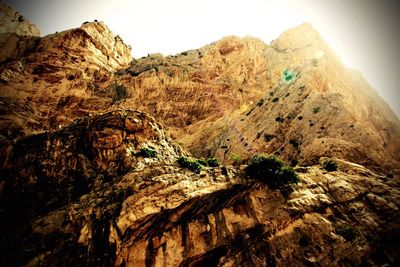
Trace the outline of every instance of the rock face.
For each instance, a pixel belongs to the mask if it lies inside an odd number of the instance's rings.
[[[128,95],[122,106],[140,105],[138,108],[148,111],[168,127],[175,136],[182,137],[191,134],[193,126],[197,132],[197,127],[203,127],[216,119],[247,105],[254,99],[258,98],[267,88],[269,81],[259,77],[265,70],[265,59],[263,55],[264,43],[256,38],[246,38],[228,37],[220,41],[197,50],[187,51],[175,56],[164,57],[160,55],[153,55],[137,60],[117,78],[118,83],[127,87]]]
[[[115,187],[119,179],[129,171],[135,170],[142,172],[153,166],[175,162],[176,158],[185,154],[178,145],[172,144],[158,123],[152,118],[141,112],[125,110],[117,110],[100,115],[80,119],[69,126],[59,130],[40,134],[21,139],[14,144],[1,148],[2,161],[1,176],[1,201],[2,223],[4,227],[3,244],[8,244],[3,248],[10,253],[12,261],[19,265],[39,251],[33,253],[27,252],[42,241],[46,243],[44,239],[36,239],[35,230],[29,226],[29,222],[40,221],[47,216],[52,216],[71,204],[87,201],[85,205],[95,205],[94,200],[90,194],[97,192],[102,197],[111,198],[107,212],[113,213],[118,211],[121,201],[120,197],[126,194],[125,190],[131,190],[130,186],[119,189]],[[155,157],[148,158],[146,152],[151,150]],[[52,219],[49,228],[54,228]],[[33,235],[26,237],[27,232]],[[87,215],[92,216],[90,211]]]
[[[197,155],[204,155],[208,151],[226,161],[232,161],[232,155],[239,155],[242,159],[258,152],[265,152],[278,155],[290,162],[305,164],[315,164],[321,156],[339,157],[374,168],[399,168],[400,124],[397,117],[377,94],[365,81],[359,73],[345,68],[310,25],[305,24],[284,33],[269,48],[270,58],[274,58],[273,63],[277,62],[275,69],[280,69],[280,80],[246,111],[240,114],[228,115],[216,121],[213,126],[205,130],[195,132],[189,148]],[[206,140],[206,146],[194,142],[194,140]]]
[[[0,11],[2,15],[0,18],[0,33],[15,33],[19,35],[26,36],[33,36],[40,37],[40,32],[38,28],[28,20],[25,18],[18,12],[14,10],[10,7],[3,3],[1,3],[0,7]]]
[[[33,47],[40,36],[40,33],[36,26],[27,20],[21,15],[19,13],[8,6],[0,2],[0,45],[1,49],[0,54],[0,63],[9,60],[16,59],[24,55],[27,51]]]
[[[232,168],[206,168],[197,175],[176,165],[176,158],[186,154],[166,136],[162,128],[150,117],[140,112],[125,110],[118,110],[77,121],[63,129],[24,138],[9,146],[2,148],[1,189],[2,243],[2,265],[52,266],[57,265],[94,266],[233,266],[308,266],[315,263],[325,266],[398,264],[400,195],[398,176],[391,179],[378,175],[359,165],[339,161],[339,171],[328,173],[320,167],[299,168],[301,183],[291,192],[283,194],[248,178],[240,170]],[[154,155],[144,154],[145,149],[153,149]]]
[[[10,58],[0,66],[0,80],[2,88],[0,95],[1,100],[1,123],[9,126],[1,130],[0,142],[44,130],[55,129],[61,125],[71,123],[74,119],[88,115],[92,112],[105,111],[113,104],[112,100],[93,95],[95,81],[104,80],[118,68],[127,67],[132,60],[130,47],[123,43],[120,37],[113,34],[106,25],[100,22],[83,23],[80,28],[69,30],[40,38],[21,36],[14,33],[10,35],[14,43],[5,43],[3,52],[13,56],[11,61]],[[114,90],[115,95],[120,91]]]
[[[305,24],[284,33],[269,45],[255,38],[228,37],[199,49],[172,56],[152,55],[139,59],[131,59],[130,49],[101,22],[84,23],[81,27],[39,38],[34,26],[1,3],[7,37],[0,62],[0,233],[0,266],[375,266],[400,266],[400,172],[400,124],[398,118],[359,74],[345,67],[309,24]],[[250,179],[245,173],[246,157],[263,152],[278,155],[293,165],[300,178],[300,183],[286,190],[274,190],[261,182]],[[235,166],[203,167],[197,174],[178,164],[178,157],[191,157],[182,146],[197,156],[216,157]],[[328,172],[321,166],[328,160],[335,160],[339,170]]]
[[[3,83],[1,96],[4,102],[14,106],[4,106],[2,121],[11,126],[0,133],[4,141],[71,123],[74,119],[115,107],[134,108],[148,112],[167,127],[172,136],[197,156],[216,156],[224,162],[230,163],[237,154],[242,160],[257,152],[266,152],[279,155],[286,160],[306,164],[314,164],[320,156],[331,156],[345,159],[374,168],[399,168],[400,124],[397,117],[388,106],[365,81],[360,74],[346,68],[309,24],[304,24],[283,34],[269,46],[255,38],[228,37],[202,48],[167,57],[158,54],[131,61],[129,48],[109,31],[102,22],[85,23],[79,28],[41,38],[33,51],[21,59],[2,64],[0,74]]]
[[[122,244],[116,263],[129,266],[305,266],[317,263],[323,266],[339,266],[348,264],[359,265],[363,263],[374,264],[377,260],[370,256],[376,254],[385,257],[397,257],[392,253],[399,248],[382,246],[392,246],[394,240],[379,240],[365,233],[379,231],[377,226],[382,219],[389,215],[390,220],[398,221],[397,206],[392,203],[385,202],[385,211],[376,212],[367,199],[391,199],[388,195],[382,197],[378,193],[390,188],[381,179],[364,169],[350,168],[357,175],[342,172],[326,175],[318,168],[309,168],[302,178],[302,184],[287,198],[276,192],[268,190],[265,186],[258,184],[238,182],[238,177],[231,182],[229,189],[217,190],[205,196],[195,197],[172,210],[168,209],[148,216],[128,228],[118,220],[117,224],[123,235],[129,229],[129,233],[126,245]],[[127,217],[126,213],[133,214],[136,219],[141,210],[141,205],[130,204],[120,212]],[[128,203],[141,203],[141,195],[127,198]],[[157,190],[157,196],[168,198],[169,190]],[[215,187],[215,182],[209,182],[206,176],[203,181],[207,186]],[[398,227],[389,222],[388,229],[394,229]],[[397,192],[393,195],[392,201],[396,201]],[[195,195],[198,189],[196,187],[191,190]],[[365,171],[365,176],[358,176]],[[375,193],[370,191],[375,187]],[[352,210],[351,215],[346,212]]]

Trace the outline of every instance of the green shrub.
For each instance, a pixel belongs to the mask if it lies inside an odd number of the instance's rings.
[[[291,81],[295,76],[294,72],[292,70],[286,69],[285,71],[284,69],[283,76],[283,80],[287,82]]]
[[[253,156],[250,160],[249,164],[245,170],[246,174],[250,177],[258,180],[265,183],[274,189],[281,189],[291,184],[297,184],[299,180],[298,176],[292,167],[285,165],[278,157],[262,154],[258,154]]]
[[[200,172],[203,168],[203,166],[196,161],[195,161],[191,162],[191,163],[189,167],[190,170],[196,173],[200,173]]]
[[[203,166],[207,167],[208,165],[207,161],[203,159],[199,159],[195,160],[198,161],[196,162]]]
[[[219,161],[215,158],[199,159],[193,159],[193,160],[186,157],[182,157],[178,158],[178,163],[183,167],[189,168],[190,169],[194,171],[198,169],[198,166],[200,166],[200,170],[203,167],[219,167],[220,165]]]
[[[235,162],[239,162],[240,161],[240,157],[236,154],[234,154],[234,153],[230,155],[230,159]]]
[[[219,167],[220,165],[220,161],[219,163],[218,159],[214,158],[207,158],[207,162],[209,167]]]
[[[338,167],[336,162],[331,160],[328,160],[322,163],[324,169],[330,172],[331,171],[335,171],[339,168]]]
[[[156,157],[157,153],[154,149],[148,148],[141,148],[140,152],[136,155],[140,156],[150,158]]]
[[[299,178],[296,173],[293,167],[285,165],[280,170],[280,180],[283,184],[281,185],[290,184],[296,184],[299,182]]]
[[[265,100],[266,99],[262,98],[258,101],[257,106],[259,106],[259,107],[263,105]]]
[[[318,106],[313,108],[313,113],[315,114],[319,112],[320,112],[320,107]]]
[[[179,157],[177,161],[180,166],[183,167],[188,167],[190,162],[190,160],[186,157],[182,156],[180,157]]]
[[[199,173],[203,168],[203,167],[197,160],[193,160],[183,156],[180,156],[177,161],[180,166],[188,169],[196,173]]]

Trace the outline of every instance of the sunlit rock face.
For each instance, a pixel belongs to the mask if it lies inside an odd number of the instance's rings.
[[[246,177],[242,168],[224,167],[206,167],[198,174],[178,166],[176,159],[187,154],[165,134],[164,129],[151,117],[138,111],[116,110],[103,114],[83,118],[61,129],[27,137],[1,148],[1,214],[2,218],[1,237],[3,265],[50,266],[66,265],[81,266],[233,266],[306,266],[317,263],[326,266],[395,263],[398,259],[399,177],[388,178],[377,174],[362,166],[344,161],[338,161],[340,171],[326,172],[319,166],[297,168],[302,181],[289,191],[282,192],[269,189],[266,185]],[[155,153],[146,153],[148,148]]]
[[[90,114],[91,112],[104,111],[112,104],[114,100],[95,96],[93,92],[97,90],[96,81],[108,80],[110,75],[119,68],[127,67],[132,60],[130,47],[124,43],[120,37],[113,34],[103,22],[89,22],[81,25],[81,27],[49,35],[42,38],[22,35],[21,31],[5,33],[6,41],[2,47],[2,52],[6,61],[1,64],[0,71],[1,91],[0,95],[2,103],[1,107],[2,113],[1,122],[8,125],[8,129],[2,128],[0,142],[44,130],[55,129],[64,124],[71,123],[74,119]],[[117,90],[112,91],[117,94]]]
[[[197,156],[216,156],[223,161],[230,163],[232,156],[238,155],[242,160],[257,152],[266,152],[279,155],[286,160],[306,164],[314,164],[321,155],[346,159],[375,168],[379,166],[390,166],[399,167],[400,128],[398,119],[388,106],[356,71],[347,69],[310,25],[303,24],[284,33],[269,45],[256,38],[225,37],[221,40],[196,50],[187,51],[173,56],[152,55],[132,61],[129,48],[101,22],[89,22],[76,29],[69,30],[44,37],[37,41],[34,49],[19,59],[1,64],[0,77],[3,82],[1,95],[5,103],[13,103],[17,108],[4,105],[2,121],[10,126],[0,132],[4,142],[32,133],[53,129],[71,122],[75,119],[114,107],[135,108],[149,112],[168,129],[172,136]]]
[[[0,8],[1,15],[0,20],[0,33],[13,33],[24,36],[33,36],[40,37],[40,32],[38,28],[28,20],[25,18],[18,12],[14,10],[10,7],[3,3],[1,3]]]
[[[239,114],[227,114],[205,130],[193,131],[188,148],[197,155],[211,154],[232,163],[232,154],[246,158],[257,152],[266,152],[277,155],[289,161],[302,164],[315,164],[322,155],[346,159],[375,168],[399,168],[400,124],[397,117],[389,107],[369,85],[358,72],[346,68],[309,24],[303,24],[284,33],[265,50],[267,71],[274,79],[273,86],[267,90],[250,107]],[[195,142],[206,139],[206,146]]]
[[[0,224],[0,266],[361,266],[396,266],[400,264],[399,120],[385,103],[357,72],[348,70],[308,23],[287,31],[269,45],[256,38],[230,36],[198,49],[171,56],[156,54],[132,60],[129,47],[102,22],[88,22],[75,29],[40,37],[36,28],[2,3],[1,11],[8,15],[0,21],[7,24],[0,60]],[[274,190],[262,182],[250,179],[245,172],[248,156],[264,152],[277,155],[295,167],[301,181],[287,190]],[[226,166],[204,167],[197,173],[178,165],[178,157],[189,157],[191,153],[197,156],[218,157]],[[332,159],[338,164],[338,170],[328,172],[320,164]]]
[[[358,173],[339,172],[331,175],[313,167],[301,176],[303,181],[290,196],[285,197],[258,184],[238,182],[240,176],[230,181],[230,189],[218,189],[204,196],[195,197],[183,203],[174,209],[167,209],[147,215],[143,220],[137,217],[142,208],[141,199],[150,199],[157,202],[160,197],[170,198],[169,190],[158,190],[156,199],[139,195],[127,199],[127,207],[120,213],[125,215],[117,222],[123,238],[117,246],[117,266],[265,266],[307,266],[318,263],[323,266],[341,266],[345,264],[373,264],[376,260],[373,255],[396,258],[394,251],[399,248],[389,248],[393,239],[378,240],[373,233],[380,232],[378,225],[384,221],[392,234],[399,230],[391,221],[398,221],[397,205],[385,201],[386,197],[396,202],[397,191],[393,191],[384,181],[368,171],[352,167],[347,170]],[[386,202],[379,210],[375,212],[376,202],[367,202],[369,198]],[[127,212],[138,221],[127,226],[125,220]],[[202,181],[211,188],[220,183],[210,183],[207,176]],[[386,189],[392,192],[381,197],[378,192]],[[198,188],[194,187],[191,192],[196,196]],[[377,188],[374,194],[369,188]],[[150,210],[151,204],[146,202]],[[365,176],[360,174],[366,171]]]
[[[24,55],[24,53],[33,48],[40,36],[40,33],[37,27],[27,20],[20,14],[5,4],[1,3],[0,6],[0,48],[1,46],[0,55],[0,63],[1,63],[7,60],[11,60],[16,59]]]

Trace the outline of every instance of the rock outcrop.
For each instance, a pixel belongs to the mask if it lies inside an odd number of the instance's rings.
[[[18,12],[14,10],[10,7],[3,3],[1,3],[0,8],[0,12],[3,16],[0,16],[0,33],[15,33],[22,36],[33,36],[40,37],[40,32],[38,28],[28,20],[25,18]]]
[[[19,13],[8,6],[0,2],[0,48],[1,46],[0,55],[0,63],[1,63],[7,60],[13,60],[21,57],[28,51],[34,47],[36,42],[40,36],[40,33],[37,27],[27,20]]]
[[[1,125],[9,125],[1,130],[0,143],[11,140],[15,138],[45,130],[55,129],[64,124],[68,124],[79,117],[88,115],[92,112],[105,111],[114,101],[93,95],[95,81],[107,79],[107,77],[117,69],[127,67],[132,60],[130,47],[123,43],[122,39],[112,33],[103,22],[90,22],[82,25],[78,28],[42,37],[21,36],[13,32],[9,40],[2,48],[8,59],[0,65],[0,73],[1,91],[0,95],[1,107]],[[8,58],[11,54],[13,58]]]
[[[119,190],[115,187],[120,178],[129,171],[135,170],[139,172],[144,172],[152,166],[167,165],[175,162],[177,157],[185,154],[179,146],[172,143],[160,126],[149,116],[141,112],[125,110],[116,110],[97,116],[81,118],[70,125],[59,130],[30,136],[19,140],[13,144],[2,147],[1,152],[1,210],[3,238],[1,243],[7,246],[2,247],[3,251],[9,251],[12,261],[19,265],[30,255],[29,251],[31,246],[42,240],[32,240],[36,234],[29,224],[37,219],[49,216],[62,207],[81,202],[86,194],[87,204],[93,203],[93,198],[89,195],[96,192],[103,196],[111,197],[110,202],[116,210],[121,204],[119,198],[127,192],[123,190],[131,190],[130,186]],[[26,236],[29,232],[34,235],[30,237]]]

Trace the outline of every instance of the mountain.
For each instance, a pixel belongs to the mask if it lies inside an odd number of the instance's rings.
[[[266,69],[277,69],[281,76],[271,89],[266,91],[251,107],[240,114],[228,115],[216,121],[214,125],[206,130],[195,132],[195,139],[207,140],[206,147],[194,142],[189,147],[196,155],[203,155],[208,151],[220,158],[228,160],[232,154],[246,158],[257,152],[266,152],[278,155],[295,164],[315,164],[321,156],[337,157],[375,168],[387,169],[394,166],[399,168],[400,125],[397,117],[388,106],[357,72],[346,68],[333,53],[308,23],[286,32],[270,45],[266,58],[273,59],[271,65]]]
[[[148,112],[165,125],[173,137],[197,156],[216,156],[225,162],[231,162],[232,155],[240,155],[243,159],[257,152],[275,153],[287,160],[305,164],[314,164],[321,155],[345,159],[377,169],[399,168],[400,124],[398,118],[389,107],[358,73],[345,67],[309,24],[304,24],[283,34],[269,46],[255,38],[228,37],[202,48],[167,57],[157,54],[132,61],[129,48],[101,22],[93,22],[84,24],[79,28],[41,38],[25,57],[2,64],[0,76],[3,83],[2,97],[5,103],[10,102],[17,106],[3,111],[3,121],[11,126],[1,133],[4,139],[10,140],[29,133],[53,129],[72,122],[76,118],[117,107],[141,109]],[[290,73],[291,79],[286,82],[284,72]]]
[[[268,45],[256,38],[230,36],[198,49],[169,56],[154,54],[138,59],[131,58],[131,49],[102,22],[85,22],[78,28],[41,37],[37,28],[11,8],[0,3],[1,18],[0,97],[0,215],[0,261],[2,266],[329,266],[397,266],[400,262],[400,190],[400,123],[398,118],[358,72],[345,67],[310,24],[303,24],[287,31]],[[269,173],[262,177],[253,177],[250,170],[266,156],[250,158],[260,152],[279,156],[284,162],[272,159],[277,169],[260,168],[255,173]],[[285,174],[297,175],[300,182],[278,187],[270,181]]]

